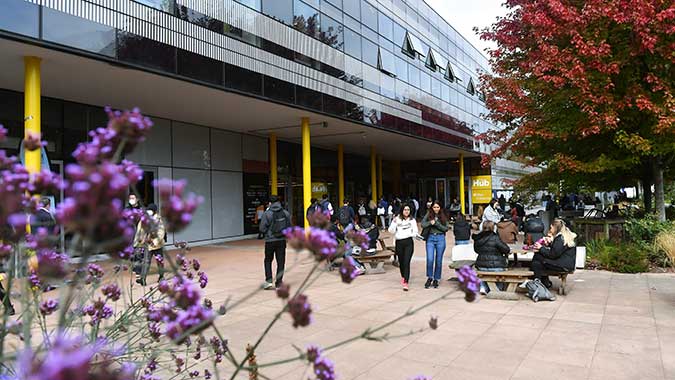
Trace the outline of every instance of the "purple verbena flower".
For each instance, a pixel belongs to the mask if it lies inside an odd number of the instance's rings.
[[[343,260],[339,271],[343,282],[348,284],[352,282],[359,274],[359,270],[356,266],[355,260],[350,256],[346,256]]]
[[[278,287],[276,289],[276,293],[279,298],[283,299],[287,299],[290,295],[290,287],[287,283],[283,283]]]
[[[104,302],[106,301],[99,299],[92,304],[84,307],[82,310],[84,315],[88,315],[92,318],[89,323],[93,326],[98,324],[104,319],[110,318],[113,314],[113,309]]]
[[[328,358],[324,357],[319,357],[314,363],[313,369],[317,380],[335,380],[336,376],[335,372],[334,365]]]
[[[183,180],[174,181],[169,179],[161,179],[154,182],[155,187],[159,190],[160,199],[163,205],[161,213],[165,221],[165,227],[168,232],[177,232],[183,229],[191,223],[193,215],[198,207],[203,201],[203,197],[190,193],[184,196],[186,182]]]
[[[476,272],[469,266],[465,265],[456,271],[457,276],[459,283],[459,287],[465,294],[465,300],[468,302],[473,302],[476,298],[476,294],[478,293],[480,286],[480,280],[477,276]]]
[[[322,352],[320,347],[316,345],[311,345],[307,347],[306,355],[307,359],[310,363],[314,363],[321,355],[321,351]]]
[[[311,306],[307,301],[308,300],[307,296],[303,294],[300,294],[295,296],[288,301],[288,310],[293,320],[293,327],[303,327],[308,326],[311,322],[312,318],[311,313],[312,313]]]
[[[201,264],[199,260],[195,258],[196,259],[192,259],[191,262],[192,266],[195,271],[199,271],[201,266]]]
[[[42,278],[61,278],[66,275],[66,269],[69,259],[67,255],[59,253],[50,249],[40,249],[37,253],[37,259],[38,263],[37,270],[37,274]]]
[[[26,135],[25,139],[23,140],[23,144],[24,148],[28,151],[34,151],[41,148],[44,144],[41,141],[41,135],[38,133],[31,132],[27,132]]]
[[[55,299],[50,299],[42,302],[39,307],[40,311],[43,316],[49,315],[51,314],[58,309],[59,303],[59,301]]]
[[[117,284],[113,283],[106,285],[101,288],[102,293],[109,299],[113,301],[118,301],[121,295],[121,290]]]
[[[88,274],[86,279],[85,280],[86,283],[89,284],[93,282],[100,282],[100,281],[103,277],[105,273],[101,266],[97,264],[88,264],[87,268],[87,272]]]
[[[207,328],[212,322],[214,318],[213,311],[198,305],[194,305],[187,309],[179,311],[175,320],[167,323],[165,335],[180,345],[190,334],[197,334]]]
[[[4,141],[5,140],[8,133],[8,131],[1,123],[0,126],[0,142]]]
[[[311,226],[308,232],[299,227],[292,227],[284,231],[284,233],[290,246],[298,250],[302,249],[306,249],[313,253],[317,261],[332,259],[337,253],[338,244],[334,233]]]
[[[359,247],[363,250],[369,249],[369,242],[370,240],[367,234],[362,230],[351,230],[346,234],[345,238],[349,243],[350,247]]]
[[[198,273],[199,277],[199,283],[201,288],[205,288],[207,286],[208,282],[208,278],[205,272],[200,272]]]

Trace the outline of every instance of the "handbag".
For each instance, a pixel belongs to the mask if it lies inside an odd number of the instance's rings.
[[[423,240],[426,241],[428,240],[431,230],[431,227],[424,227],[420,235],[421,235]]]
[[[385,209],[382,207],[378,207],[377,211],[377,215],[380,216],[381,216],[385,215]]]
[[[541,300],[555,301],[556,297],[541,283],[540,279],[536,279],[527,281],[525,285],[527,292],[527,296],[532,299],[535,303]]]

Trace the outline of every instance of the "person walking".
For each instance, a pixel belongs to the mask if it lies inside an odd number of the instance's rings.
[[[142,208],[135,193],[130,193],[128,197],[128,201],[127,204],[125,208],[130,209],[138,209]]]
[[[423,229],[428,229],[428,236],[426,240],[426,268],[427,280],[424,286],[426,290],[431,286],[438,288],[442,273],[442,266],[443,256],[446,246],[445,235],[449,228],[448,219],[439,201],[434,201],[431,208],[424,217],[421,224]]]
[[[349,200],[345,199],[342,207],[338,211],[338,221],[343,229],[346,229],[350,225],[352,225],[355,221],[356,216],[354,211],[350,204]]]
[[[574,271],[576,264],[576,245],[575,240],[577,235],[568,228],[563,220],[556,218],[550,226],[550,235],[553,236],[550,246],[544,246],[538,242],[533,245],[537,252],[533,256],[531,268],[534,273],[535,278],[540,278],[541,281],[548,289],[553,285],[547,275],[547,270],[558,272],[570,272]]]
[[[418,229],[416,220],[411,216],[411,207],[406,204],[401,208],[401,212],[392,221],[388,229],[390,233],[394,234],[395,242],[395,251],[399,261],[399,265],[400,273],[402,277],[401,282],[404,291],[409,291],[410,268],[410,264],[414,251],[414,243],[413,238],[418,235]]]
[[[318,210],[319,211],[321,211],[321,209],[316,198],[311,198],[310,201],[310,206],[307,208],[306,213],[306,217],[308,218],[312,215]]]
[[[278,197],[274,195],[270,197],[271,207],[265,211],[260,226],[260,232],[263,233],[265,241],[265,255],[264,259],[265,279],[264,289],[268,290],[281,286],[285,267],[286,241],[283,231],[291,226],[291,220],[289,212],[283,209]],[[277,269],[275,278],[272,277],[272,262],[276,258]]]
[[[162,281],[164,276],[164,258],[163,249],[165,241],[165,228],[161,217],[158,213],[158,208],[153,202],[147,206],[146,212],[150,220],[150,222],[147,230],[143,228],[140,222],[137,227],[136,237],[138,240],[133,246],[143,248],[143,255],[134,264],[133,271],[136,275],[136,282],[145,287],[147,283],[146,280],[153,256],[157,264],[159,275],[158,281]]]
[[[322,210],[332,216],[334,212],[334,209],[328,197],[328,194],[323,194],[322,199],[320,203],[320,206]]]
[[[499,237],[494,231],[494,223],[491,221],[484,221],[481,232],[472,236],[474,243],[474,251],[478,254],[475,265],[477,270],[494,272],[505,271],[508,266],[508,262],[507,257],[510,252],[510,248],[505,243],[501,241]],[[486,295],[490,288],[485,283],[481,282],[480,293]]]
[[[419,202],[412,194],[410,195],[411,203],[410,203],[413,209],[413,213],[415,220],[418,216],[419,210]]]

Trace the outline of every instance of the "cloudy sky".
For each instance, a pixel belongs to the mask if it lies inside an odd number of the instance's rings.
[[[505,8],[501,7],[502,0],[475,0],[471,1],[461,0],[424,0],[434,9],[448,22],[471,43],[482,51],[487,47],[494,48],[493,44],[480,40],[478,36],[472,30],[475,26],[482,28],[488,26],[494,22],[497,16],[504,16],[506,12]]]

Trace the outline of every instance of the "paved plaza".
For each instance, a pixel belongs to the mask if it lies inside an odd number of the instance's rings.
[[[443,300],[385,330],[389,335],[405,335],[383,342],[360,340],[329,352],[327,356],[335,362],[339,379],[404,380],[422,374],[438,379],[675,379],[675,276],[660,274],[628,275],[598,271],[580,271],[570,276],[568,296],[559,296],[555,302],[505,301],[482,299],[474,303],[465,303],[462,293],[455,291]],[[425,262],[422,242],[416,242],[409,293],[401,290],[398,269],[387,264],[385,274],[360,276],[350,285],[343,284],[337,271],[325,272],[307,293],[313,310],[314,321],[309,327],[294,329],[287,315],[275,326],[256,352],[258,365],[298,355],[293,345],[303,348],[312,343],[324,347],[359,334],[369,327],[375,327],[454,289],[456,283],[444,280],[439,289],[424,289]],[[231,296],[230,303],[244,297],[263,282],[263,242],[249,240],[214,246],[194,248],[189,255],[200,259],[210,278],[207,295],[217,306]],[[217,321],[237,358],[242,358],[246,343],[253,343],[282,304],[273,291],[260,291],[245,303],[230,310]],[[287,264],[290,270],[285,279],[292,287],[298,285],[313,263],[307,256],[288,250]],[[307,379],[306,366],[297,362],[260,370],[261,374],[273,379]],[[438,330],[429,330],[428,323],[430,316],[438,316]],[[425,330],[412,336],[406,333],[418,329]],[[443,276],[447,279],[451,274],[446,265]]]

